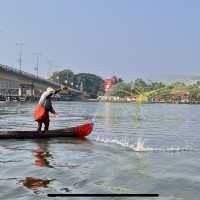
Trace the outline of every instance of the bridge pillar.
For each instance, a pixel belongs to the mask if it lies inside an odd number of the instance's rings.
[[[33,84],[30,88],[30,94],[31,96],[35,96],[35,92]]]
[[[22,96],[22,88],[20,86],[18,89],[18,96]]]
[[[80,92],[83,93],[83,82],[81,80],[80,88]]]
[[[35,96],[35,92],[33,87],[31,90],[31,95],[34,96]]]

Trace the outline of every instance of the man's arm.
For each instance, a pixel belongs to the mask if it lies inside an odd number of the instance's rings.
[[[56,113],[52,105],[51,106],[49,111],[53,114],[57,114]]]
[[[40,98],[39,103],[40,104],[44,105],[45,101],[52,93],[52,92],[45,91]]]

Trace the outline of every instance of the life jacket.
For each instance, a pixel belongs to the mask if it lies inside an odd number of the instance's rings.
[[[34,111],[34,115],[33,113],[35,121],[41,120],[45,120],[49,118],[49,116],[48,112],[45,108],[44,105],[40,104],[37,104]]]

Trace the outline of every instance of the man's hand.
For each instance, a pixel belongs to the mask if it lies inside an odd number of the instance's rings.
[[[55,112],[53,115],[53,117],[56,117],[54,118],[59,117],[59,114]]]

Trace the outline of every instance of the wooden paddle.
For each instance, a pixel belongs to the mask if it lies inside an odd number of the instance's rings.
[[[66,91],[67,90],[72,91],[78,93],[82,93],[80,91],[69,87],[70,86],[62,86],[61,88],[57,89],[56,88],[56,93]]]

